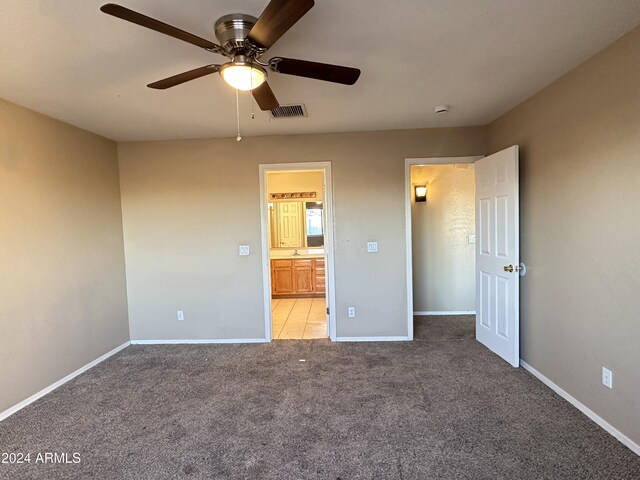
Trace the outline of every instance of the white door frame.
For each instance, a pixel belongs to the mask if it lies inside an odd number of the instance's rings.
[[[413,276],[412,259],[413,255],[412,248],[411,197],[412,193],[411,176],[411,166],[416,165],[457,164],[463,164],[474,163],[485,156],[467,156],[463,157],[438,157],[416,158],[405,158],[405,230],[406,236],[405,240],[406,244],[406,277],[407,299],[407,309],[408,337],[412,340],[414,335],[413,322],[414,313],[413,302]]]
[[[326,226],[325,239],[326,299],[329,312],[327,319],[330,340],[336,341],[336,322],[334,260],[334,224],[332,190],[331,162],[310,162],[306,163],[259,164],[259,173],[262,258],[265,319],[265,341],[272,342],[271,289],[271,276],[269,248],[269,240],[266,178],[267,172],[280,171],[311,170],[321,170],[323,174],[323,181],[324,192],[323,206]]]

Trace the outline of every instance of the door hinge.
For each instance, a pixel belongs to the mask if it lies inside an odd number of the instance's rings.
[[[328,315],[330,314],[330,310],[328,306],[326,309],[327,316]]]

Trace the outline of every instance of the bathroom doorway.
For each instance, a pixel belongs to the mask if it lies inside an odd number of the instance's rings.
[[[306,340],[336,337],[331,306],[334,295],[332,284],[333,250],[332,217],[330,183],[330,163],[310,163],[304,164],[260,165],[264,295],[265,299],[265,327],[267,340]]]

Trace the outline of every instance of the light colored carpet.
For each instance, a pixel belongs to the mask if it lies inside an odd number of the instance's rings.
[[[328,341],[280,341],[262,345],[133,346],[0,423],[0,451],[8,452],[61,452],[79,452],[82,463],[66,465],[48,464],[0,465],[1,479],[156,479],[165,478],[220,479],[622,479],[640,479],[640,459],[524,370],[512,368],[473,340],[473,319],[467,318],[417,318],[417,340],[409,343],[379,343],[333,344]]]

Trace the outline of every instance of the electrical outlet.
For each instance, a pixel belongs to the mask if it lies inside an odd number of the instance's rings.
[[[611,389],[613,388],[612,385],[612,371],[606,368],[607,367],[602,367],[602,381],[603,385]]]
[[[177,320],[180,321],[184,321],[184,312],[180,310],[178,311],[177,312]]]
[[[374,253],[378,252],[378,246],[377,242],[368,242],[367,245],[367,252],[370,253]]]
[[[348,307],[348,317],[353,318],[357,315],[356,314],[355,307]]]

